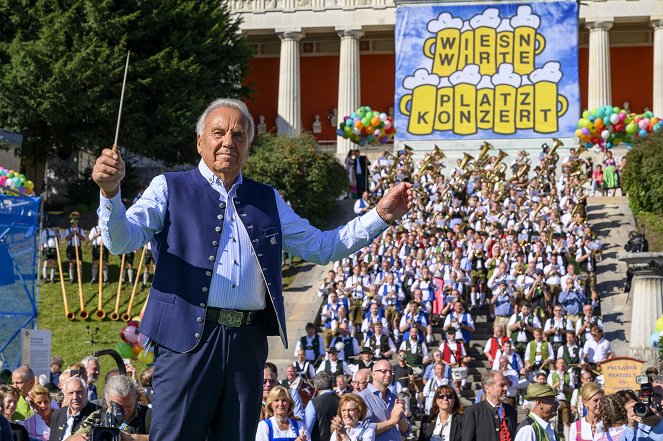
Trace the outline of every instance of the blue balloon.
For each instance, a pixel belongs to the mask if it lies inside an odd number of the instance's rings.
[[[337,136],[343,137],[344,135],[344,131],[340,129],[336,129],[338,130],[336,132]]]
[[[640,129],[639,133],[638,134],[640,138],[646,138],[648,134],[648,132],[644,129]]]
[[[659,339],[660,337],[658,332],[654,332],[650,335],[649,340],[649,342],[651,346],[656,347],[658,347]]]

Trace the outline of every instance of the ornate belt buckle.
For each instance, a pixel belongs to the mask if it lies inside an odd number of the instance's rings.
[[[219,313],[218,323],[230,327],[237,327],[241,326],[242,318],[242,313],[235,311],[225,310],[221,310]]]

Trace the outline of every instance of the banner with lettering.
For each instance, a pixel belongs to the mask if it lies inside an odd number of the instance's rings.
[[[575,0],[549,2],[454,5],[398,6],[396,18],[396,67],[395,126],[398,140],[440,140],[557,137],[573,137],[580,112],[577,51],[578,41],[578,7]]]

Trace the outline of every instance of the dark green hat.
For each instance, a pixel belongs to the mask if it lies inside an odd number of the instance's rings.
[[[559,394],[553,390],[551,386],[547,384],[535,383],[531,383],[526,390],[525,399],[529,401],[534,401],[540,398],[555,397]]]

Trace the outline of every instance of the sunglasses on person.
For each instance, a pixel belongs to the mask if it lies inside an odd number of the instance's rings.
[[[437,394],[437,399],[444,399],[451,400],[455,398],[454,394],[450,393],[445,394],[443,393],[439,393],[441,394]]]
[[[277,382],[277,380],[271,379],[264,379],[264,383],[262,384],[276,384]]]
[[[383,375],[387,375],[388,374],[393,375],[393,371],[388,369],[375,369],[374,372],[379,372],[383,374]]]

